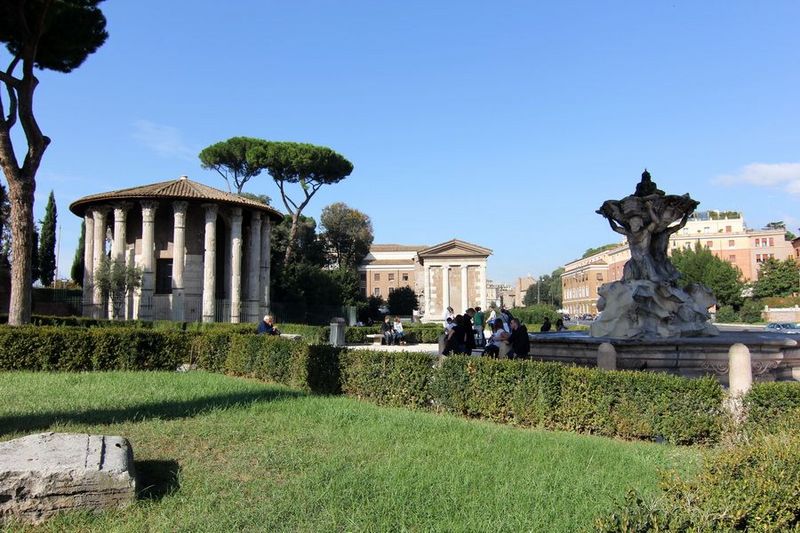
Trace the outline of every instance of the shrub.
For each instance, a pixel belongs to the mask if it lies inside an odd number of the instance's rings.
[[[560,316],[556,311],[556,307],[546,304],[539,304],[512,310],[512,314],[523,323],[528,324],[542,324],[545,318],[549,318],[553,325]]]
[[[715,321],[721,323],[734,323],[739,321],[739,316],[731,306],[721,306],[717,311]]]
[[[569,367],[555,363],[495,360],[465,357],[448,357],[433,380],[434,402],[439,408],[453,412],[521,425],[576,431],[634,439],[654,440],[660,438],[676,443],[711,443],[718,438],[723,428],[722,401],[722,388],[712,377],[692,380],[661,374],[633,372],[605,372],[596,369]]]
[[[631,492],[615,512],[596,520],[597,529],[601,531],[756,531],[786,531],[800,529],[800,429],[800,411],[795,410],[790,419],[785,419],[781,430],[773,434],[759,433],[744,442],[726,445],[709,454],[698,475],[686,481],[675,474],[668,475],[663,483],[663,493],[656,497],[643,497]]]
[[[341,374],[341,388],[344,393],[385,405],[416,407],[428,407],[432,401],[429,388],[436,356],[421,353],[403,352],[392,354],[384,352],[361,350],[353,350],[342,354]]]
[[[762,314],[763,306],[759,300],[747,299],[740,310],[740,318],[742,322],[749,323],[755,323],[763,321]]]
[[[744,398],[744,406],[747,413],[747,427],[753,429],[759,428],[763,431],[769,431],[772,427],[783,425],[783,418],[791,415],[792,411],[800,409],[800,384],[793,382],[774,382],[770,383],[755,383]]]

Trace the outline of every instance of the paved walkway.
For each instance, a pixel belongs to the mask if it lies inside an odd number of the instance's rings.
[[[400,352],[404,351],[411,352],[420,352],[425,353],[438,354],[438,344],[429,343],[429,344],[424,343],[404,345],[381,345],[372,343],[374,344],[348,344],[346,348],[353,349],[370,350],[392,352]]]

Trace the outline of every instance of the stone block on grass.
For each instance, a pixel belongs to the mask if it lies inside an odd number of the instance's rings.
[[[135,500],[136,491],[132,448],[125,438],[117,436],[57,433],[36,434],[0,443],[0,524],[13,518],[32,523],[38,523],[61,511],[76,510],[96,511],[127,506]]]

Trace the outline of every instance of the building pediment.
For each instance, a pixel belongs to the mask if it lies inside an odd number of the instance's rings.
[[[470,243],[456,239],[429,247],[418,252],[419,257],[424,258],[449,257],[476,257],[485,258],[492,254],[492,250]]]

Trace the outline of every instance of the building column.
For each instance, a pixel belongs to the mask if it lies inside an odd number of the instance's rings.
[[[181,323],[184,319],[184,295],[185,291],[183,275],[184,274],[185,252],[185,227],[186,211],[188,207],[188,202],[184,201],[174,201],[173,206],[174,224],[173,241],[172,284],[172,319]]]
[[[442,307],[441,314],[443,317],[447,309],[450,305],[450,296],[449,275],[450,265],[444,265],[441,267],[442,273]]]
[[[468,265],[461,265],[461,304],[463,309],[458,311],[463,312],[467,309],[471,307],[468,300],[468,284],[467,280],[468,270]]]
[[[112,262],[125,268],[126,260],[125,252],[126,248],[126,232],[127,212],[130,207],[129,203],[118,203],[113,205],[114,225],[111,256]],[[111,302],[111,316],[115,319],[124,319],[126,315],[125,308],[125,295],[122,293],[122,301],[116,304],[118,308],[114,309],[114,301]]]
[[[261,211],[253,211],[251,214],[250,231],[248,237],[248,247],[249,253],[248,257],[247,280],[247,298],[245,320],[249,322],[257,322],[258,318],[260,294],[261,245]]]
[[[96,273],[105,254],[106,224],[106,216],[108,212],[108,207],[102,206],[93,209],[93,216],[94,220],[93,229],[93,259],[90,267],[93,273]],[[92,316],[97,319],[102,317],[103,295],[99,287],[94,284],[92,304],[93,309]]]
[[[260,298],[261,310],[260,314],[265,315],[269,313],[271,305],[270,298],[271,270],[271,222],[267,215],[262,221],[260,265],[259,283],[261,293]]]
[[[432,302],[431,291],[431,271],[430,266],[426,263],[424,266],[424,296],[425,300],[424,305],[424,311],[426,320],[431,320],[431,306]]]
[[[158,204],[156,201],[143,201],[140,203],[142,212],[142,250],[140,262],[140,267],[142,270],[142,284],[138,312],[138,318],[144,320],[153,320],[153,298],[155,290],[155,282],[154,255],[155,251],[154,238],[154,230],[155,216]]]
[[[204,258],[203,263],[204,267],[202,301],[202,322],[215,322],[216,284],[216,231],[218,208],[217,204],[202,204],[205,211],[204,246]]]
[[[479,266],[479,277],[480,291],[479,289],[480,297],[480,304],[482,309],[486,310],[488,306],[487,297],[487,291],[486,268],[486,264],[485,262]]]
[[[230,318],[230,323],[240,323],[241,293],[241,271],[242,249],[242,209],[237,207],[231,209],[231,225],[230,232],[231,254],[230,300],[231,309]]]
[[[82,291],[83,289],[82,308],[82,316],[89,317],[93,316],[92,311],[94,284],[94,273],[93,269],[94,263],[94,225],[93,210],[89,209],[85,212],[84,221],[84,269]]]

